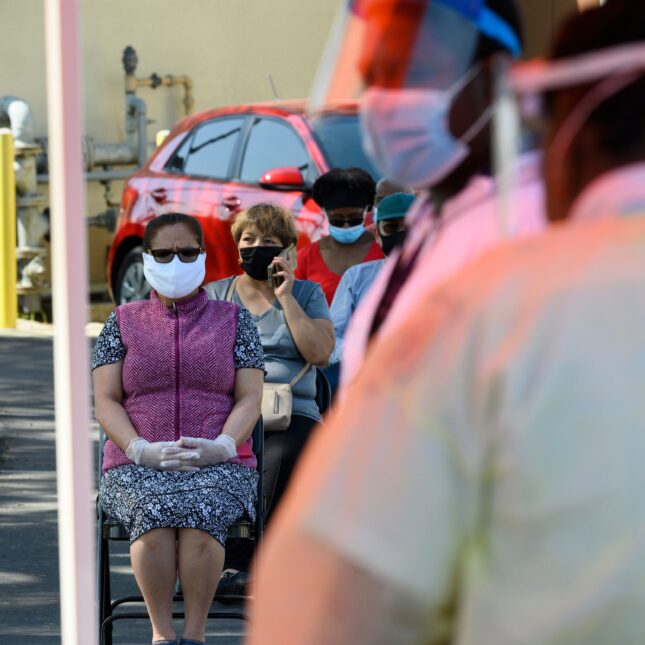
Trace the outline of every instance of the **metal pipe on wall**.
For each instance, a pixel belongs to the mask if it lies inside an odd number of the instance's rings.
[[[160,77],[153,73],[150,78],[142,79],[137,78],[134,73],[138,62],[136,51],[131,47],[125,47],[122,60],[125,72],[125,125],[126,143],[110,144],[95,143],[91,137],[82,137],[84,174],[86,181],[101,181],[126,179],[133,170],[104,170],[92,171],[97,166],[134,165],[143,166],[147,160],[148,154],[147,129],[147,106],[144,100],[135,94],[137,87],[149,87],[153,89],[159,86],[170,87],[181,84],[185,90],[183,102],[186,114],[190,114],[194,104],[192,79],[186,75]],[[4,120],[9,121],[17,147],[39,146],[41,154],[39,165],[48,166],[48,142],[46,138],[41,140],[36,144],[33,138],[33,121],[31,108],[25,100],[12,96],[0,97],[0,123]],[[48,173],[38,173],[37,178],[38,183],[49,183]]]
[[[49,222],[42,209],[45,202],[44,196],[37,192],[37,183],[50,183],[49,143],[47,138],[34,141],[32,111],[27,101],[15,96],[0,97],[0,125],[7,121],[13,133],[16,159],[17,217],[18,245],[17,251],[19,282],[18,287],[23,311],[32,315],[42,311],[41,294],[45,292],[47,271],[45,262],[46,250],[41,242],[49,227]],[[192,79],[186,75],[167,75],[163,77],[153,74],[147,79],[136,79],[137,54],[133,47],[126,47],[122,58],[125,74],[125,143],[96,144],[91,137],[81,137],[84,180],[90,182],[106,182],[124,180],[132,174],[133,168],[114,170],[111,166],[143,166],[148,159],[147,122],[147,107],[145,101],[136,95],[137,87],[184,86],[183,106],[188,115],[194,104]],[[113,230],[115,219],[114,203],[106,199],[108,209],[87,220],[89,225],[100,226]],[[92,169],[102,167],[101,171]]]
[[[136,124],[137,136],[137,163],[140,168],[146,163],[148,157],[147,136],[147,105],[140,97],[130,97],[130,103],[135,109],[134,120]]]
[[[184,89],[184,97],[183,102],[186,115],[190,115],[194,105],[193,89],[194,85],[192,78],[187,75],[166,75],[162,77],[155,73],[151,74],[149,78],[139,78],[135,76],[136,68],[138,64],[138,57],[136,51],[133,47],[129,46],[124,49],[122,60],[125,72],[125,84],[126,94],[135,94],[138,87],[145,87],[155,90],[158,86],[170,87],[181,85]]]
[[[184,106],[185,115],[190,115],[194,105],[194,97],[192,93],[194,84],[191,77],[184,75],[175,76],[173,75],[166,75],[160,78],[157,74],[153,74],[148,78],[135,78],[136,87],[147,87],[154,89],[160,86],[171,87],[179,85],[183,86],[184,90],[184,98],[182,102]]]
[[[183,102],[186,114],[190,114],[195,101],[192,92],[193,80],[187,75],[174,76],[168,75],[162,78],[155,74],[146,79],[139,79],[134,75],[138,61],[135,48],[125,47],[122,59],[125,72],[125,124],[126,142],[118,144],[96,144],[91,137],[83,137],[83,155],[86,181],[102,181],[114,179],[125,179],[131,174],[132,170],[116,171],[112,170],[92,171],[95,166],[134,165],[143,166],[148,159],[147,125],[147,106],[144,100],[136,95],[136,87],[149,87],[153,89],[159,86],[171,87],[175,85],[184,85],[185,95]],[[46,183],[49,181],[47,173],[39,173],[38,182]],[[45,164],[47,152],[47,141],[43,140],[45,151]]]
[[[33,120],[31,108],[28,103],[24,100],[14,96],[5,96],[0,98],[0,121],[4,120],[9,122],[16,147],[25,143],[33,143]]]
[[[36,158],[42,149],[33,139],[33,121],[31,108],[25,100],[14,96],[0,97],[0,120],[9,122],[14,137],[16,190],[17,249],[18,271],[19,282],[17,286],[18,293],[21,297],[21,307],[24,312],[32,314],[43,309],[40,293],[46,286],[46,277],[47,273],[45,264],[46,250],[42,245],[43,237],[50,225],[43,215],[44,195],[38,192],[36,173]]]

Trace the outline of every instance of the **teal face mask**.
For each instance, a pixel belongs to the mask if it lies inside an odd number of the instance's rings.
[[[354,244],[362,236],[365,231],[364,224],[351,227],[338,227],[330,225],[329,228],[329,232],[334,240],[341,244]]]

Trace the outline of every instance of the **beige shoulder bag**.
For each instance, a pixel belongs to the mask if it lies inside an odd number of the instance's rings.
[[[265,431],[284,431],[289,427],[291,419],[293,394],[292,389],[305,375],[311,367],[311,363],[307,363],[303,367],[289,383],[264,383],[264,389],[261,409],[264,426]],[[238,277],[236,277],[231,282],[227,290],[225,298],[228,301],[232,301]]]

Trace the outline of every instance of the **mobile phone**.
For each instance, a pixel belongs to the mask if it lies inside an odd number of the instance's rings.
[[[283,249],[277,257],[285,258],[292,269],[295,269],[297,260],[296,259],[297,257],[295,245],[291,244],[288,248]],[[269,287],[276,289],[282,284],[283,280],[282,276],[273,276],[277,269],[276,265],[272,264],[268,266],[267,275],[267,280]]]

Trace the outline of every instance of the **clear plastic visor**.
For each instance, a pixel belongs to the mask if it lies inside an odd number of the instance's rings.
[[[311,102],[314,109],[327,105],[356,101],[367,86],[389,89],[447,89],[462,77],[471,65],[479,35],[476,24],[461,13],[438,1],[424,0],[366,0],[358,3],[351,3],[341,11],[330,33],[326,50],[318,70],[311,93]]]

